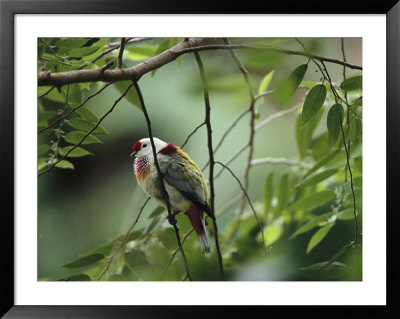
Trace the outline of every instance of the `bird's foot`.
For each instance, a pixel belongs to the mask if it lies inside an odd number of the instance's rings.
[[[175,212],[171,213],[171,214],[166,217],[168,218],[166,218],[171,225],[176,226],[177,222],[175,216],[180,212]]]

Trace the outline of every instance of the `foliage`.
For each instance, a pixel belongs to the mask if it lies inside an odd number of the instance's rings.
[[[285,280],[360,280],[360,262],[354,262],[354,255],[360,256],[359,228],[355,215],[360,219],[362,214],[362,77],[360,73],[345,78],[331,77],[324,65],[309,58],[306,63],[290,66],[289,75],[282,75],[285,62],[274,52],[240,51],[239,57],[249,69],[250,74],[254,73],[253,83],[259,95],[256,101],[256,113],[265,101],[269,89],[272,93],[266,103],[277,104],[279,111],[286,110],[301,102],[293,123],[298,153],[297,164],[277,163],[285,165],[283,171],[276,166],[265,173],[263,185],[253,186],[262,190],[262,194],[253,204],[261,224],[260,228],[244,196],[237,199],[243,203],[243,211],[237,215],[231,211],[230,221],[218,232],[226,280],[239,280],[238,271],[259,260],[268,260],[276,249],[300,256],[311,255],[314,263],[293,266]],[[119,281],[153,280],[186,280],[183,258],[177,247],[175,234],[165,219],[166,210],[157,206],[145,217],[147,226],[116,237],[62,266],[70,271],[69,275],[51,280],[100,280]],[[75,170],[77,159],[95,155],[91,144],[101,144],[110,133],[101,123],[100,116],[84,105],[86,100],[102,88],[105,84],[81,82],[56,87],[38,86],[38,170],[40,175],[52,169]],[[118,58],[119,39],[47,38],[38,40],[38,71],[62,72],[99,68]],[[202,255],[196,237],[186,216],[179,214],[177,220],[184,248],[194,280],[221,280],[217,268],[217,256],[215,246],[209,256]],[[183,39],[152,39],[144,43],[127,42],[123,57],[123,66],[134,65],[157,55],[180,43]],[[225,91],[245,97],[243,78],[234,73],[230,76],[217,78],[210,70],[207,74],[211,93]],[[272,39],[238,39],[239,43],[277,45],[284,41],[292,46],[295,41]],[[134,89],[127,91],[125,99],[136,107],[141,108],[137,93]],[[305,80],[313,67],[313,63],[322,65],[318,70],[321,81]],[[128,89],[130,81],[120,81],[112,84],[120,94]],[[338,230],[345,241],[340,247],[334,244]],[[328,240],[336,248],[324,251]],[[211,239],[216,235],[208,219]],[[264,242],[268,253],[264,256]],[[258,154],[268,155],[263,149]],[[183,63],[180,55],[177,64]],[[289,61],[299,61],[290,56]],[[215,57],[208,56],[211,63]]]

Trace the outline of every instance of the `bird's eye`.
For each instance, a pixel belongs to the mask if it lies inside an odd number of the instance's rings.
[[[147,144],[143,144],[143,147],[147,147]]]

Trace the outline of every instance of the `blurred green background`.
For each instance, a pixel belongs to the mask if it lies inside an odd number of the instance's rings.
[[[133,171],[133,159],[129,156],[135,141],[148,136],[144,117],[140,109],[123,99],[101,125],[111,133],[101,138],[104,144],[95,144],[84,147],[96,155],[73,159],[75,170],[53,169],[38,179],[38,278],[54,280],[82,272],[61,267],[124,233],[130,226],[147,196],[138,186]],[[154,136],[180,146],[196,126],[203,122],[205,115],[203,93],[197,65],[193,54],[186,54],[179,64],[172,62],[162,67],[153,75],[149,73],[143,76],[139,82],[152,123]],[[330,258],[354,237],[354,221],[338,221],[336,226],[320,244],[307,255],[305,247],[313,234],[309,232],[288,240],[296,228],[292,225],[268,251],[268,260],[250,257],[229,273],[231,280],[318,280],[318,277],[307,277],[299,269]],[[249,106],[249,97],[242,76],[227,50],[201,52],[210,87],[211,113],[214,147],[234,120]],[[271,157],[284,157],[290,159],[298,159],[295,131],[296,112],[269,123],[256,134],[254,158]],[[274,74],[270,88],[289,75],[298,65],[307,63],[308,58],[299,56],[288,56],[237,49],[237,54],[249,72],[252,84],[256,90],[263,77],[274,69]],[[283,165],[258,165],[250,171],[249,196],[254,203],[262,198],[265,179],[269,172],[275,171],[275,185],[279,180],[279,176],[294,169]],[[215,156],[216,160],[224,162],[249,139],[249,117],[248,113],[237,125]],[[215,180],[216,197],[215,202],[217,211],[240,192],[240,188],[228,172],[224,171],[220,178]],[[302,41],[312,53],[341,60],[340,38],[318,39],[303,39]],[[208,160],[206,129],[204,125],[190,140],[184,149],[199,166],[203,167]],[[112,85],[98,96],[90,100],[86,106],[100,117],[107,111],[120,94]],[[362,65],[362,39],[345,38],[346,58],[350,63]],[[202,265],[207,263],[217,272],[215,254],[204,256],[188,250],[187,257],[191,266],[201,273]],[[282,109],[273,96],[267,96],[257,107],[260,120]],[[275,44],[280,47],[301,51],[301,47],[294,39],[245,39],[250,43]],[[234,219],[238,211],[238,204],[218,218],[220,233],[224,233],[229,222]],[[134,230],[145,228],[153,221],[148,217],[157,205],[151,199]],[[248,154],[247,150],[229,166],[242,179]],[[343,67],[333,64],[327,64],[333,82],[341,82]],[[318,82],[321,77],[316,66],[310,63],[304,80]],[[303,101],[307,89],[300,86],[292,105]],[[344,260],[354,265],[354,250],[346,254]],[[98,83],[92,83],[89,90],[83,91],[86,97],[98,88]],[[323,119],[316,132],[327,130]],[[141,62],[126,59],[127,67]],[[347,68],[347,75],[358,73]],[[214,240],[210,237],[212,248],[215,253]],[[39,144],[47,137],[39,136]],[[352,279],[362,278],[359,272]],[[208,180],[208,168],[203,172]],[[239,44],[242,39],[231,39]]]

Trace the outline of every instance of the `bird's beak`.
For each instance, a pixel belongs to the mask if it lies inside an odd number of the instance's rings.
[[[137,152],[138,151],[135,151],[131,153],[130,157],[136,156]]]

